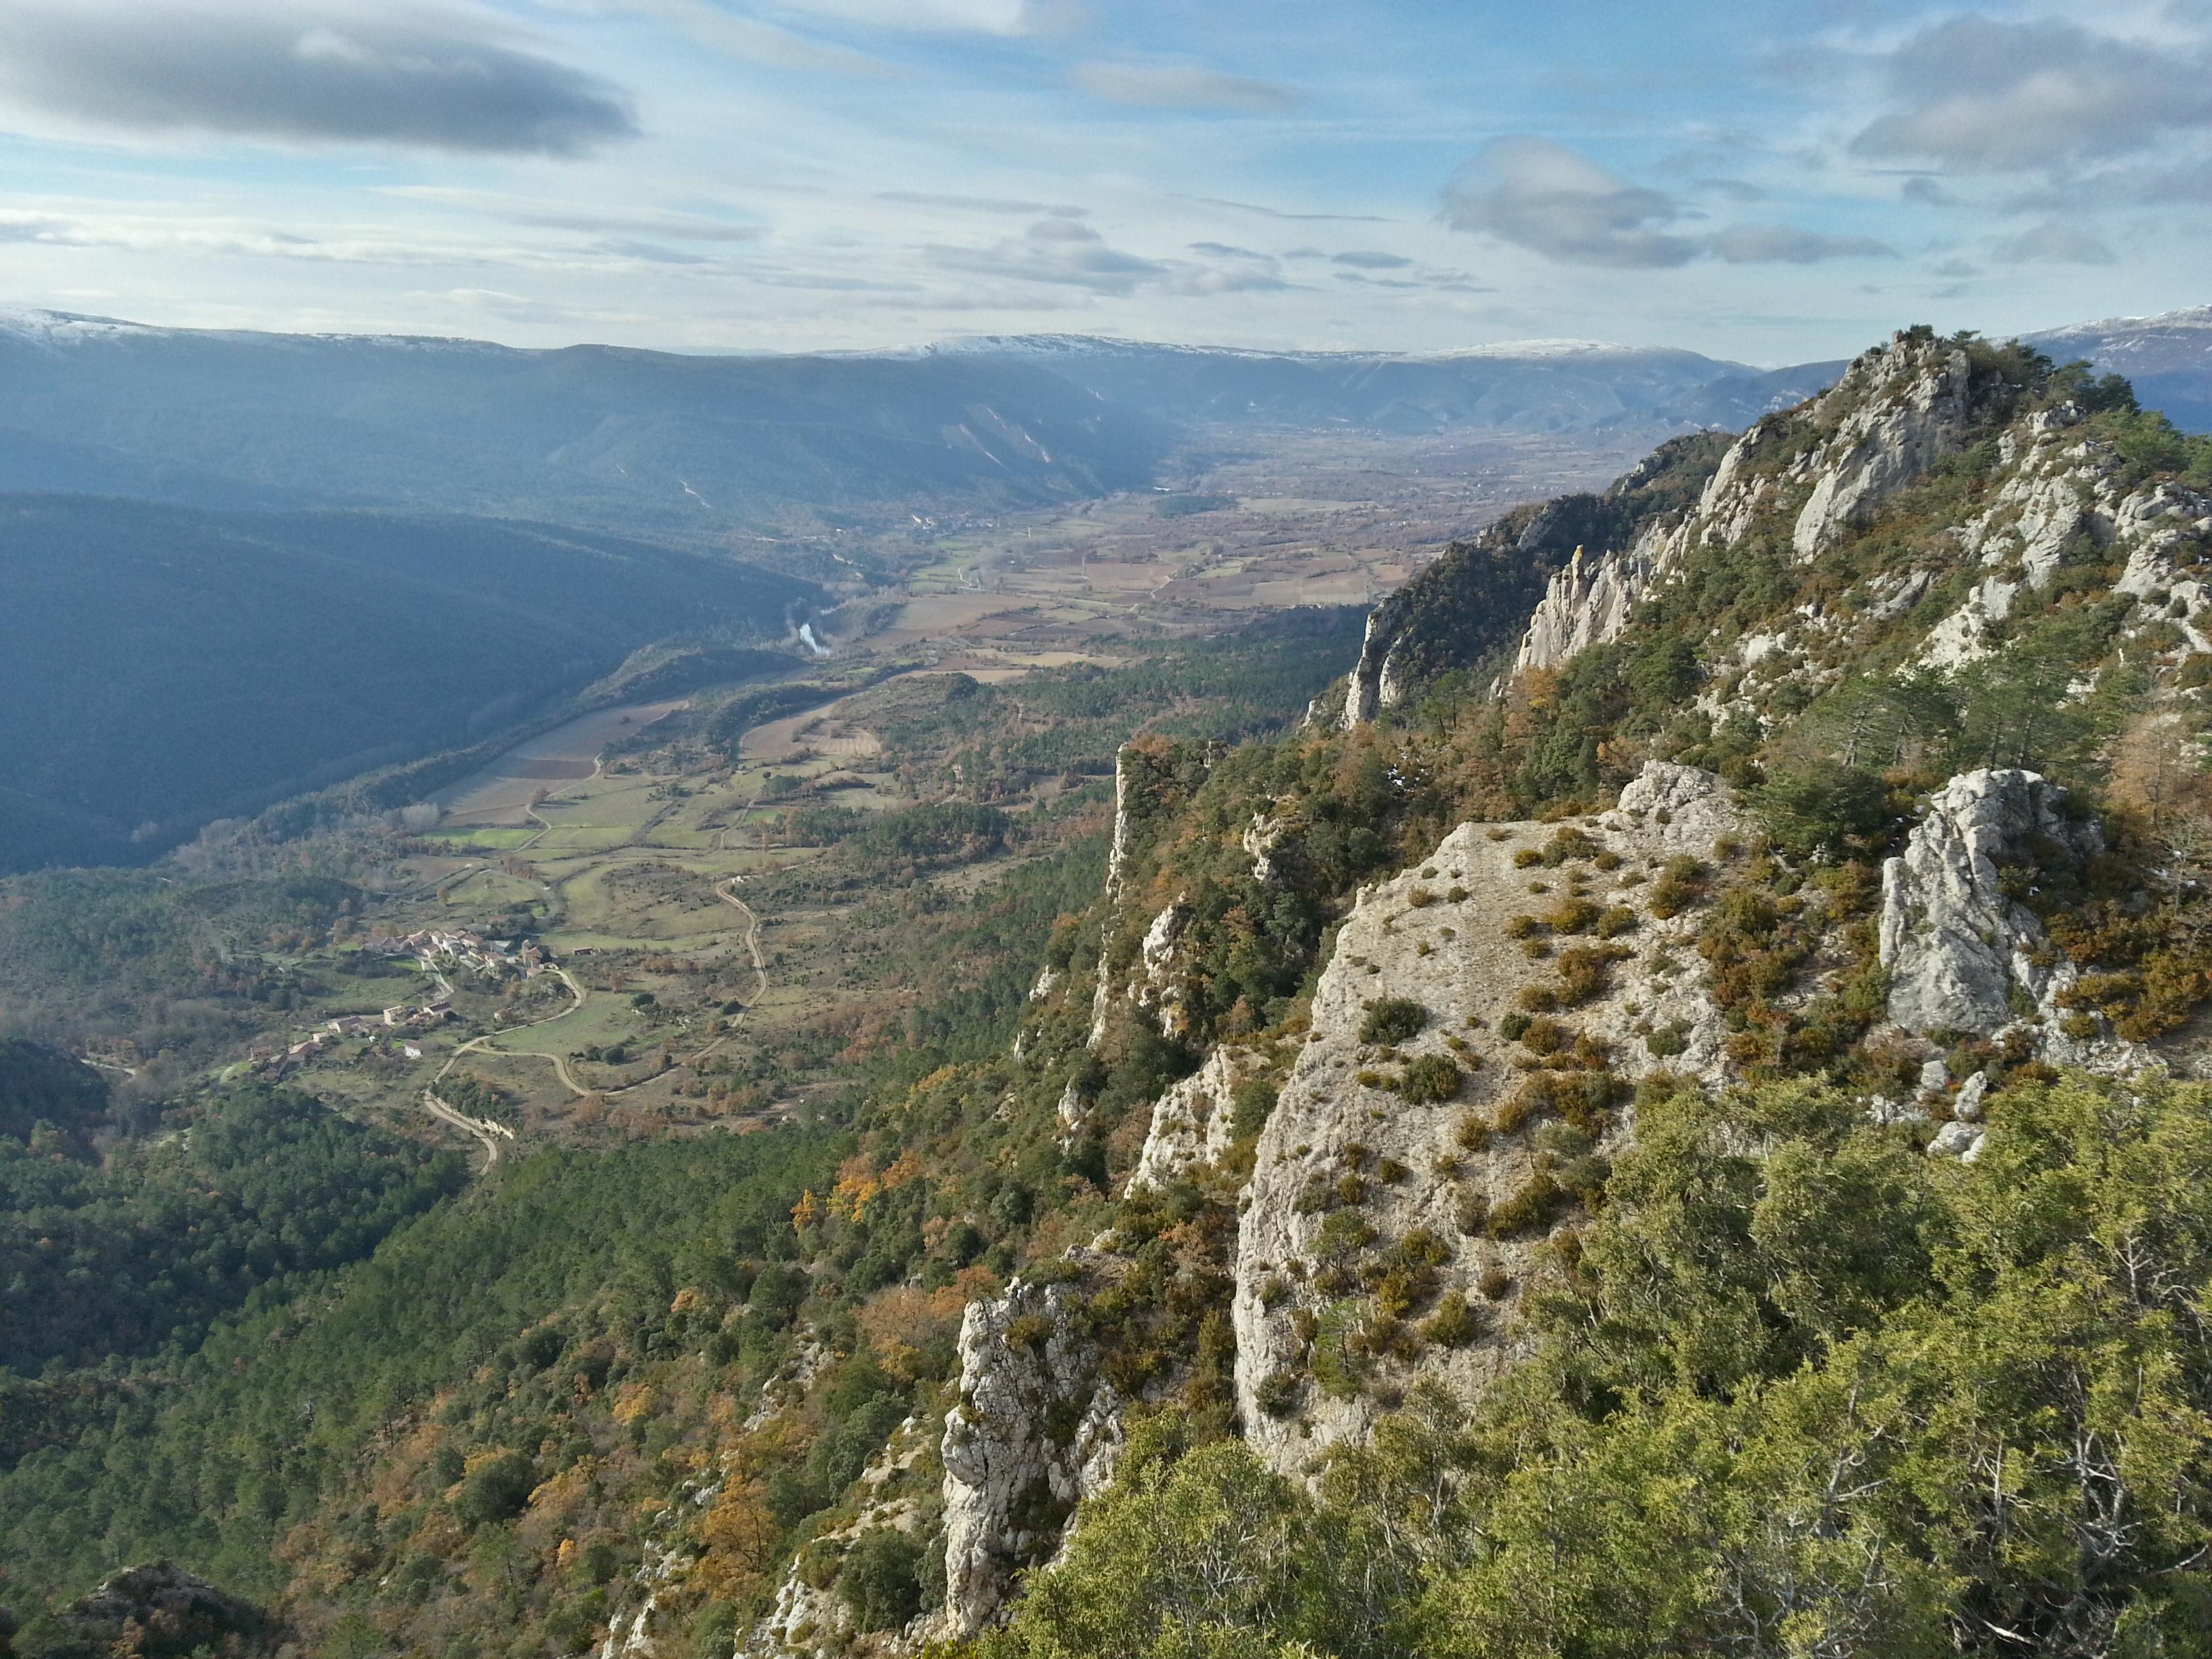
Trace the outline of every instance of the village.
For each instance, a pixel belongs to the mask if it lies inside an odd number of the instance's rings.
[[[456,1018],[451,1005],[454,989],[447,974],[466,969],[494,981],[516,974],[527,980],[554,969],[554,957],[538,943],[490,939],[465,928],[434,927],[401,935],[373,935],[362,947],[366,955],[414,958],[431,978],[436,988],[423,1002],[396,1004],[373,1014],[337,1016],[282,1048],[259,1048],[249,1054],[250,1073],[273,1081],[285,1079],[345,1039],[366,1037],[375,1042],[418,1035]],[[423,1058],[421,1047],[402,1040],[398,1052],[409,1061]]]

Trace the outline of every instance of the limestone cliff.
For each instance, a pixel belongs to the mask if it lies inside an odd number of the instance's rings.
[[[2140,1046],[2112,1039],[2108,1021],[2067,1010],[2062,999],[2081,978],[2078,968],[2052,945],[2027,899],[2104,850],[2104,835],[2096,819],[2070,809],[2066,792],[2032,771],[1983,769],[1956,776],[1934,796],[1902,853],[1883,865],[1880,957],[1889,976],[1888,1016],[1895,1026],[1917,1035],[1969,1034],[2002,1041],[2014,1036],[2050,1061],[2118,1072],[2137,1070],[2151,1058]]]
[[[1649,522],[1676,512],[1695,492],[1722,453],[1725,441],[1699,434],[1668,443],[1602,494],[1577,494],[1510,514],[1472,540],[1453,544],[1437,560],[1378,606],[1370,618],[1359,660],[1349,681],[1338,718],[1346,729],[1371,720],[1446,672],[1477,670],[1519,636],[1553,574],[1582,550],[1593,561],[1602,550],[1631,545]]]
[[[1197,1073],[1171,1086],[1152,1106],[1146,1138],[1126,1189],[1132,1191],[1161,1188],[1195,1168],[1218,1162],[1229,1152],[1234,1139],[1237,1088],[1255,1067],[1249,1054],[1226,1042],[1214,1049]]]
[[[1301,1479],[1427,1381],[1472,1401],[1522,1353],[1522,1296],[1568,1261],[1637,1125],[1637,1085],[1723,1087],[1741,1077],[1823,1079],[1936,1156],[1978,1157],[1989,1099],[2057,1064],[2126,1074],[2163,1061],[2212,981],[2212,950],[2157,955],[2158,906],[2197,905],[2212,868],[2212,804],[2201,800],[2201,846],[2172,830],[2117,884],[2099,820],[2039,770],[1987,764],[2028,745],[2008,721],[2022,682],[1976,679],[2039,626],[2058,635],[2038,696],[2065,716],[2077,786],[2090,743],[2143,742],[2212,727],[2212,501],[2177,465],[2149,465],[2131,404],[2021,351],[1916,330],[1862,356],[1831,391],[1730,441],[1708,435],[1668,446],[1608,491],[1522,510],[1449,551],[1371,615],[1358,670],[1304,734],[1262,762],[1133,745],[1123,754],[1096,980],[1042,980],[1024,1042],[1055,1018],[1091,1036],[1074,1070],[1049,1073],[1068,1156],[1113,1157],[1123,1209],[1055,1282],[973,1305],[962,1343],[963,1402],[947,1424],[948,1630],[996,1617],[1020,1564],[1049,1557],[1073,1506],[1104,1476],[1121,1414],[1189,1396],[1222,1414],[1219,1377],[1193,1354],[1113,1390],[1115,1319],[1088,1325],[1075,1280],[1110,1282],[1159,1241],[1160,1216],[1235,1218],[1225,1279],[1236,1428],[1276,1471]],[[1125,1050],[1172,1055],[1139,1119],[1104,1081]],[[1358,729],[1435,688],[1438,717]],[[1600,672],[1535,675],[1619,641]],[[1177,1291],[1219,1297],[1218,1256]],[[2197,771],[2182,748],[2135,767]]]
[[[1812,557],[1962,443],[1974,410],[1971,362],[1958,347],[1899,334],[1887,345],[1860,356],[1834,388],[1796,410],[1761,422],[1737,440],[1714,469],[1691,512],[1647,520],[1627,544],[1575,560],[1553,577],[1530,619],[1515,664],[1517,670],[1554,666],[1582,651],[1621,636],[1639,603],[1681,574],[1692,550],[1732,544],[1742,538],[1759,515],[1796,506],[1790,534],[1798,557]]]
[[[1121,1441],[1120,1401],[1111,1384],[1097,1374],[1097,1352],[1074,1327],[1067,1285],[1017,1282],[1000,1298],[969,1304],[962,1327],[960,1401],[946,1419],[943,1443],[946,1591],[940,1627],[947,1635],[972,1633],[999,1608],[1017,1570],[1056,1553],[1066,1522],[1084,1498],[1100,1489],[1110,1475]]]
[[[1510,1308],[1553,1227],[1576,1208],[1569,1176],[1632,1132],[1633,1114],[1614,1088],[1657,1067],[1720,1076],[1720,1029],[1696,968],[1695,920],[1655,917],[1649,894],[1654,867],[1686,852],[1701,858],[1741,823],[1711,775],[1655,765],[1613,811],[1567,826],[1462,824],[1415,868],[1361,891],[1313,997],[1310,1030],[1258,1145],[1238,1233],[1234,1305],[1239,1408],[1247,1440],[1281,1472],[1304,1473],[1331,1444],[1360,1433],[1419,1377],[1436,1378],[1471,1399],[1517,1352]],[[1572,1003],[1537,1022],[1525,1012],[1530,987],[1562,983],[1563,964],[1577,975]],[[1548,933],[1558,947],[1532,957],[1527,945]],[[1531,860],[1550,847],[1558,869]]]

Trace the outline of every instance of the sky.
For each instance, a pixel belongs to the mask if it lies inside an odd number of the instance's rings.
[[[466,336],[535,347],[588,341],[690,351],[883,349],[975,334],[1060,332],[1267,348],[1449,350],[1526,338],[1601,338],[1770,365],[1848,355],[1913,321],[1997,333],[2212,303],[2212,0],[1937,6],[1887,0],[0,0],[0,301],[179,325]]]

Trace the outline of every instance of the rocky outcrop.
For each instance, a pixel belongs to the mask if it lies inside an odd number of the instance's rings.
[[[1588,1040],[1581,1051],[1624,1081],[1660,1068],[1718,1079],[1724,1030],[1703,988],[1693,915],[1658,920],[1645,898],[1651,864],[1685,851],[1709,856],[1717,837],[1742,830],[1729,792],[1710,774],[1654,763],[1625,793],[1621,809],[1572,824],[1462,824],[1414,868],[1359,893],[1311,1000],[1311,1027],[1259,1139],[1239,1224],[1232,1308],[1238,1404],[1248,1442],[1279,1472],[1301,1475],[1334,1443],[1359,1436],[1417,1378],[1434,1378],[1470,1399],[1518,1357],[1510,1302],[1535,1267],[1550,1222],[1493,1228],[1485,1222],[1547,1177],[1564,1146],[1556,1116],[1538,1112],[1497,1133],[1468,1133],[1468,1123],[1504,1124],[1498,1109],[1520,1089],[1526,1052],[1501,1036],[1524,988],[1556,970],[1523,947],[1516,919],[1578,893],[1619,915],[1604,944],[1617,950],[1602,993],[1559,1018]],[[1412,1251],[1423,1295],[1393,1326],[1367,1288]],[[1409,1099],[1397,1087],[1417,1061],[1458,1067],[1458,1091],[1448,1098]],[[1516,862],[1570,827],[1608,867],[1586,858],[1558,870]],[[1401,1000],[1419,1011],[1414,1036],[1381,1036],[1366,1029],[1371,1011]],[[1449,1297],[1465,1297],[1480,1329],[1418,1334]],[[1613,1116],[1608,1146],[1632,1131],[1626,1110]],[[1586,934],[1558,941],[1566,947],[1599,945]]]
[[[1670,763],[1650,760],[1620,793],[1615,817],[1636,824],[1646,840],[1671,853],[1705,857],[1722,837],[1741,834],[1747,825],[1731,792],[1709,770]]]
[[[596,1659],[655,1659],[663,1633],[660,1597],[690,1570],[698,1554],[687,1535],[687,1522],[705,1505],[711,1503],[720,1489],[718,1480],[685,1480],[669,1504],[657,1511],[647,1524],[640,1565],[630,1576],[629,1587],[639,1598],[632,1606],[618,1607],[607,1620],[608,1632],[597,1651]]]
[[[1251,861],[1252,878],[1264,885],[1274,885],[1285,878],[1287,851],[1296,832],[1292,822],[1271,811],[1256,812],[1241,837],[1241,845]]]
[[[1959,531],[1960,549],[1986,569],[1960,605],[1931,630],[1918,655],[1923,665],[1947,670],[1988,655],[1993,626],[2008,619],[2023,594],[2042,592],[2070,558],[2125,566],[2112,591],[2157,606],[2181,628],[2194,650],[2212,646],[2207,629],[2212,592],[2182,570],[2201,561],[2212,538],[2212,501],[2167,482],[2131,491],[2123,489],[2121,463],[2110,451],[2082,442],[2075,430],[2084,417],[2080,409],[2066,404],[2033,415],[2000,441],[1998,462],[2008,472],[1988,507]]]
[[[1131,1005],[1152,1017],[1163,1036],[1173,1038],[1184,1035],[1187,1025],[1186,1002],[1177,947],[1190,922],[1193,912],[1180,900],[1163,908],[1154,918],[1139,943],[1138,958],[1131,975],[1127,994]]]
[[[1370,614],[1358,665],[1351,677],[1337,719],[1348,730],[1374,719],[1444,673],[1479,668],[1513,645],[1559,572],[1583,549],[1582,580],[1599,580],[1616,556],[1599,550],[1644,546],[1654,525],[1678,517],[1703,483],[1719,453],[1711,434],[1699,434],[1666,444],[1601,495],[1576,494],[1508,514],[1470,542],[1456,543]],[[1564,597],[1554,597],[1550,615],[1571,609]],[[1620,587],[1616,579],[1603,586],[1608,593]]]
[[[2016,871],[2020,891],[2031,891],[2038,872],[2080,862],[2102,850],[2099,825],[2065,810],[2065,792],[2033,772],[2008,769],[1977,770],[1957,776],[1936,794],[1901,854],[1885,861],[1879,954],[1891,981],[1887,1012],[1893,1024],[1913,1034],[1971,1034],[1987,1037],[2021,1023],[2045,1052],[2065,1041],[2055,1028],[2061,1015],[2055,999],[2078,977],[2071,964],[2049,946],[2041,924],[2029,907],[2006,890],[2005,870]]]
[[[1625,551],[1589,558],[1577,547],[1566,567],[1553,577],[1528,624],[1516,660],[1516,668],[1544,667],[1561,663],[1585,649],[1619,636],[1656,574],[1654,544],[1659,538],[1651,537]]]
[[[58,1621],[76,1644],[69,1652],[137,1654],[150,1659],[180,1659],[200,1651],[258,1655],[274,1651],[281,1634],[258,1608],[167,1561],[121,1570],[58,1613]]]
[[[1173,948],[1189,915],[1178,901],[1151,918],[1133,964],[1119,949],[1127,941],[1121,927],[1129,912],[1129,875],[1146,827],[1194,787],[1224,750],[1221,744],[1177,748],[1132,744],[1117,752],[1115,813],[1105,885],[1106,916],[1092,998],[1089,1045],[1094,1048],[1103,1039],[1116,999],[1123,996],[1152,1016],[1167,1036],[1180,1034],[1182,993]],[[1125,966],[1131,982],[1121,982]]]
[[[1849,528],[1863,524],[1888,497],[1926,474],[1936,461],[1962,447],[1972,412],[1972,362],[1964,348],[1900,336],[1856,359],[1838,384],[1811,404],[1814,422],[1836,422],[1832,433],[1792,467],[1792,476],[1810,481],[1810,491],[1793,526],[1792,543],[1799,559],[1814,558]]]
[[[1133,825],[1129,795],[1133,758],[1126,746],[1116,753],[1114,816],[1104,884],[1104,898],[1109,921],[1109,945],[1102,948],[1093,995],[1092,1021],[1089,1041],[1094,1047],[1104,1035],[1111,1003],[1112,990],[1110,968],[1107,951],[1110,946],[1111,921],[1119,905],[1133,842]]]
[[[996,1614],[1018,1569],[1053,1556],[1075,1507],[1109,1480],[1121,1443],[1121,1402],[1114,1388],[1097,1373],[1097,1352],[1074,1327],[1067,1285],[1016,1281],[1001,1298],[969,1304],[960,1334],[961,1399],[946,1419],[943,1443],[946,1597],[941,1624],[945,1634],[963,1637],[981,1628]]]
[[[1582,651],[1621,637],[1639,603],[1679,575],[1693,550],[1739,542],[1762,513],[1777,509],[1796,487],[1808,491],[1791,530],[1798,556],[1812,556],[1850,526],[1864,522],[1885,501],[1962,443],[1971,410],[1971,373],[1965,354],[1956,348],[1901,336],[1858,360],[1837,386],[1812,404],[1778,422],[1754,425],[1726,453],[1688,514],[1648,520],[1630,544],[1593,557],[1578,556],[1553,576],[1523,636],[1516,671],[1557,666]],[[1785,463],[1773,459],[1807,426],[1830,428]]]
[[[1390,670],[1389,650],[1395,639],[1387,605],[1370,611],[1364,631],[1360,654],[1352,672],[1339,722],[1346,731],[1372,721],[1382,709],[1391,705],[1384,694],[1386,684],[1395,684]]]
[[[1131,1192],[1164,1187],[1195,1167],[1214,1162],[1231,1148],[1235,1113],[1234,1092],[1241,1081],[1257,1067],[1251,1056],[1225,1045],[1215,1048],[1198,1072],[1170,1086],[1154,1105],[1147,1135],[1127,1186]]]

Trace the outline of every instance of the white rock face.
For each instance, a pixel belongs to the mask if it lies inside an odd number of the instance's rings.
[[[1154,1105],[1146,1138],[1127,1184],[1129,1192],[1164,1187],[1192,1168],[1215,1161],[1230,1148],[1234,1113],[1233,1091],[1252,1068],[1251,1056],[1224,1045],[1216,1047],[1198,1072],[1170,1086]]]
[[[1281,857],[1295,830],[1291,823],[1270,812],[1257,812],[1241,837],[1241,844],[1251,861],[1252,878],[1263,884],[1273,884],[1282,878]]]
[[[1620,793],[1616,815],[1638,822],[1643,832],[1671,853],[1707,856],[1718,839],[1743,832],[1745,823],[1730,793],[1712,772],[1667,762],[1650,761]]]
[[[1554,576],[1523,640],[1516,670],[1555,666],[1586,648],[1619,638],[1639,603],[1679,575],[1691,551],[1740,541],[1761,511],[1773,506],[1783,485],[1805,485],[1809,492],[1792,529],[1796,555],[1811,557],[1960,446],[1967,423],[1969,378],[1966,356],[1954,348],[1910,342],[1900,337],[1856,362],[1840,381],[1792,423],[1837,422],[1835,429],[1793,462],[1779,479],[1754,471],[1778,432],[1764,422],[1747,431],[1723,458],[1692,513],[1676,523],[1654,522],[1628,548],[1575,561]]]
[[[2048,855],[2079,861],[2101,849],[2101,833],[2094,823],[2076,822],[2057,810],[2066,793],[2036,773],[2010,769],[1971,772],[1954,778],[1935,796],[1902,854],[1884,863],[1880,957],[1891,979],[1888,1013],[1893,1024],[1915,1033],[1960,1031],[1990,1036],[2030,1011],[2055,1021],[2055,997],[2077,977],[2072,966],[2046,950],[2043,930],[2033,913],[2000,890],[2000,866],[2033,866]]]
[[[969,1304],[959,1338],[962,1400],[947,1417],[943,1443],[947,1596],[939,1626],[945,1635],[965,1636],[982,1627],[1000,1607],[1015,1571],[1055,1553],[1067,1515],[1109,1480],[1121,1443],[1121,1401],[1113,1386],[1096,1374],[1096,1353],[1073,1328],[1066,1285],[1017,1282],[1000,1299]]]
[[[1527,1183],[1536,1164],[1536,1121],[1470,1152],[1456,1139],[1463,1115],[1489,1115],[1520,1080],[1498,1028],[1525,986],[1553,973],[1506,933],[1511,917],[1554,905],[1570,879],[1562,870],[1516,867],[1514,854],[1545,844],[1559,825],[1465,823],[1414,867],[1361,892],[1316,989],[1310,1033],[1261,1139],[1239,1226],[1232,1315],[1237,1341],[1235,1383],[1247,1442],[1278,1472],[1299,1476],[1333,1443],[1365,1434],[1382,1408],[1378,1390],[1329,1395],[1313,1379],[1314,1346],[1302,1330],[1365,1317],[1357,1296],[1321,1288],[1320,1235],[1331,1211],[1304,1200],[1357,1171],[1366,1185],[1356,1211],[1377,1233],[1376,1249],[1425,1228],[1448,1249],[1438,1287],[1486,1306],[1478,1285],[1487,1269],[1522,1284],[1541,1235],[1496,1239],[1461,1231],[1464,1200],[1500,1204]],[[1616,940],[1632,954],[1614,965],[1610,993],[1559,1018],[1611,1045],[1613,1073],[1629,1079],[1659,1068],[1717,1079],[1723,1073],[1721,1023],[1705,994],[1693,914],[1663,923],[1650,917]],[[1653,764],[1632,787],[1642,821],[1620,810],[1583,823],[1583,832],[1624,860],[1609,874],[1581,864],[1594,901],[1638,908],[1648,863],[1687,850],[1707,856],[1716,838],[1743,829],[1719,780],[1691,769]],[[1470,1399],[1519,1356],[1507,1296],[1486,1335],[1463,1348],[1427,1347],[1414,1362],[1376,1361],[1375,1381],[1384,1390],[1430,1376]],[[1456,1101],[1411,1103],[1382,1083],[1416,1054],[1480,1059]],[[1419,1003],[1428,1023],[1388,1061],[1359,1038],[1369,1005],[1392,997]],[[1680,1039],[1680,1050],[1655,1055],[1642,1034],[1665,1029]],[[1545,879],[1550,896],[1529,894],[1533,878]],[[1624,1111],[1612,1138],[1633,1128]],[[1389,1180],[1383,1159],[1404,1171]],[[1285,1379],[1300,1379],[1286,1401]]]
[[[1063,1146],[1071,1144],[1086,1122],[1095,1103],[1084,1091],[1079,1079],[1070,1079],[1056,1107],[1056,1118],[1060,1127]]]
[[[1988,507],[1959,532],[1960,547],[1991,572],[1974,586],[1959,608],[1932,629],[1918,656],[1923,665],[1948,670],[1990,654],[1990,624],[2008,618],[2022,592],[2039,592],[2050,583],[2070,548],[2087,543],[2100,563],[2123,562],[2126,568],[2112,591],[2176,608],[2175,620],[2196,650],[2208,647],[2204,614],[2212,596],[2179,568],[2199,561],[2212,534],[2212,501],[2169,483],[2124,494],[2119,485],[2118,459],[2081,442],[2073,431],[2082,416],[2069,406],[2039,413],[2000,444],[2000,464],[2009,471]]]
[[[1350,679],[1346,702],[1340,717],[1340,728],[1349,731],[1372,721],[1385,704],[1382,692],[1388,667],[1388,644],[1377,636],[1383,613],[1380,607],[1370,613],[1364,632],[1361,653]]]
[[[1164,1036],[1179,1036],[1185,1025],[1181,985],[1177,977],[1176,946],[1189,924],[1192,912],[1179,901],[1164,908],[1154,919],[1140,943],[1137,971],[1131,987],[1131,1000],[1136,1006],[1155,1015]]]
[[[1588,557],[1578,547],[1565,568],[1554,574],[1532,617],[1516,662],[1518,668],[1543,667],[1564,662],[1583,650],[1619,636],[1658,573],[1656,553],[1662,538],[1647,536],[1627,550]]]
[[[835,1588],[815,1589],[800,1576],[800,1562],[793,1559],[777,1589],[775,1603],[739,1645],[738,1653],[761,1659],[781,1659],[785,1655],[868,1652],[887,1655],[912,1653],[931,1635],[941,1615],[921,1613],[903,1630],[860,1635],[854,1632],[851,1614]],[[846,1548],[867,1532],[886,1528],[915,1534],[922,1528],[921,1506],[914,1496],[890,1496],[884,1489],[920,1462],[930,1444],[919,1419],[908,1418],[859,1477],[862,1494],[858,1513],[843,1526],[822,1534],[823,1540]]]
[[[1923,475],[1939,459],[1960,447],[1968,417],[1972,366],[1963,349],[1918,346],[1901,337],[1856,361],[1838,385],[1814,404],[1815,421],[1832,407],[1856,402],[1824,444],[1799,464],[1800,476],[1810,476],[1813,488],[1793,527],[1793,547],[1799,559],[1813,558],[1850,527],[1863,522],[1890,495]]]
[[[1929,1156],[1939,1157],[1958,1157],[1971,1163],[1977,1153],[1985,1132],[1977,1125],[1962,1121],[1954,1121],[1943,1126],[1927,1149]]]
[[[1093,1049],[1103,1039],[1115,1001],[1120,995],[1152,1015],[1164,1035],[1177,1036],[1183,1030],[1182,990],[1175,947],[1190,917],[1179,901],[1154,916],[1140,944],[1139,961],[1133,966],[1129,984],[1118,983],[1113,959],[1117,927],[1127,900],[1128,869],[1134,853],[1135,827],[1131,799],[1133,774],[1146,763],[1126,745],[1117,753],[1115,816],[1105,885],[1107,921],[1092,996],[1092,1021],[1087,1042]],[[1223,749],[1217,744],[1204,762],[1209,767]]]
[[[1130,852],[1131,824],[1127,796],[1130,775],[1130,758],[1126,750],[1117,751],[1115,787],[1115,811],[1104,885],[1109,932],[1114,914],[1118,908]],[[1104,1036],[1112,997],[1111,975],[1105,950],[1102,948],[1093,998],[1093,1018],[1088,1041],[1094,1048]]]

